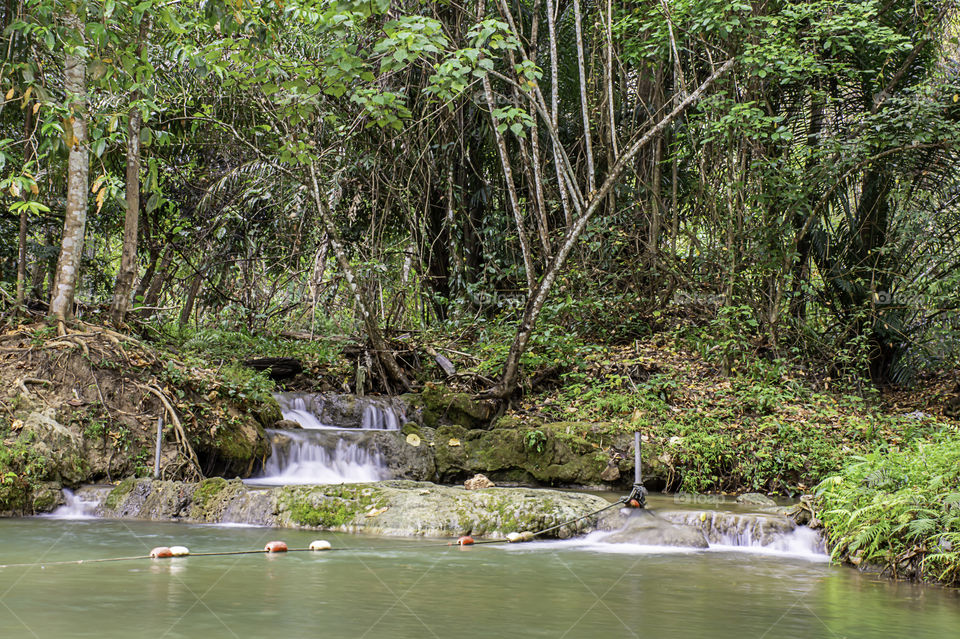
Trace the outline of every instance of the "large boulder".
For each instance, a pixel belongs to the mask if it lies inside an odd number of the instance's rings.
[[[441,425],[456,425],[468,428],[488,428],[497,413],[497,404],[491,400],[479,400],[466,393],[453,392],[445,386],[434,384],[427,384],[421,394],[408,394],[400,397],[410,408],[409,417],[429,427],[435,427]]]
[[[599,517],[589,515],[609,504],[603,498],[587,494],[523,488],[493,488],[471,491],[424,482],[390,481],[361,484],[251,488],[240,482],[216,478],[193,483],[128,479],[113,489],[100,508],[100,514],[109,517],[155,520],[177,520],[201,523],[238,523],[287,527],[303,527],[394,536],[453,536],[468,534],[479,537],[502,537],[511,532],[543,530],[570,521],[545,536],[564,538],[593,531]]]
[[[437,429],[434,438],[437,472],[442,482],[461,482],[475,474],[482,473],[501,485],[508,483],[565,487],[595,487],[624,484],[632,473],[632,460],[615,454],[586,439],[567,435],[562,424],[547,424],[540,427],[497,428],[490,430],[468,430],[459,426],[442,426]],[[609,466],[611,462],[618,468],[618,473],[613,476]]]

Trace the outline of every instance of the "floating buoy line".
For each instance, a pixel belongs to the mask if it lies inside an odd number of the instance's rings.
[[[419,544],[407,543],[402,545],[371,547],[334,546],[327,540],[313,540],[307,548],[291,548],[283,541],[269,541],[263,549],[249,550],[217,551],[193,553],[186,547],[181,545],[156,547],[145,555],[11,564],[0,564],[0,569],[92,564],[130,561],[175,559],[189,557],[229,556],[305,552],[328,552],[349,550],[362,551],[403,550],[458,546],[462,548],[473,545],[480,545],[529,542],[546,533],[596,515],[612,508],[623,505],[633,506],[631,497],[625,497],[602,508],[582,516],[535,532],[531,531],[512,532],[501,538],[475,540],[469,535],[460,536],[456,541]]]

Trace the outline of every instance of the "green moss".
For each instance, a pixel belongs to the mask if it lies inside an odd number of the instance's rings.
[[[34,512],[48,512],[54,509],[60,502],[60,491],[49,487],[38,489],[33,494],[32,507]]]
[[[463,426],[476,428],[487,426],[495,413],[493,402],[476,400],[466,393],[454,393],[442,385],[427,384],[421,395],[424,423],[432,427],[438,423],[444,421]]]
[[[193,494],[193,503],[196,508],[203,509],[229,484],[223,477],[213,477],[201,481],[197,487]]]
[[[130,478],[125,479],[112,490],[107,497],[104,503],[106,509],[113,510],[117,508],[121,502],[133,489],[136,483],[136,478]]]
[[[271,397],[262,400],[255,408],[254,411],[257,419],[261,426],[265,428],[269,428],[282,419],[282,413],[279,404]]]
[[[328,486],[312,488],[291,487],[286,489],[280,500],[281,511],[286,510],[289,514],[291,521],[300,525],[323,528],[336,528],[350,524],[361,513],[377,505],[380,500],[378,494],[373,489],[350,486]]]

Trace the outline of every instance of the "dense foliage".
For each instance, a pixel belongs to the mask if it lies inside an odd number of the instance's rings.
[[[25,0],[0,7],[4,46],[0,162],[3,166],[2,287],[5,302],[49,300],[66,253],[61,242],[71,152],[89,154],[88,192],[67,218],[89,209],[76,289],[79,312],[88,317],[113,300],[115,320],[124,315],[126,299],[155,325],[352,332],[360,323],[373,341],[382,329],[461,325],[481,317],[535,325],[545,303],[558,324],[622,340],[648,331],[652,310],[685,300],[777,351],[833,363],[839,373],[901,383],[956,356],[958,259],[955,157],[958,87],[953,2],[675,1],[669,3],[524,0],[498,3],[304,1],[179,3],[108,1]],[[65,69],[83,66],[86,94],[68,95]],[[122,247],[131,250],[130,276],[119,266]],[[713,78],[725,59],[736,60],[732,72]],[[86,143],[72,129],[84,120]]]
[[[949,430],[930,441],[920,442],[903,449],[882,450],[854,459],[841,474],[829,477],[819,486],[821,517],[833,546],[833,556],[853,562],[881,566],[895,576],[918,577],[953,584],[960,583],[960,444],[957,430]]]

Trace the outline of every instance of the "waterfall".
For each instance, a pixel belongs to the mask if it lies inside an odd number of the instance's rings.
[[[112,488],[113,487],[86,486],[80,489],[75,493],[65,487],[62,491],[65,503],[50,513],[41,516],[56,519],[92,519],[97,517],[96,511]]]
[[[284,419],[298,424],[303,428],[286,430],[270,429],[267,432],[271,440],[271,455],[265,464],[261,477],[250,479],[250,483],[268,485],[350,483],[377,481],[390,478],[381,454],[362,437],[362,432],[376,430],[398,430],[404,417],[402,404],[394,400],[379,398],[364,398],[348,395],[289,393],[275,394]]]

